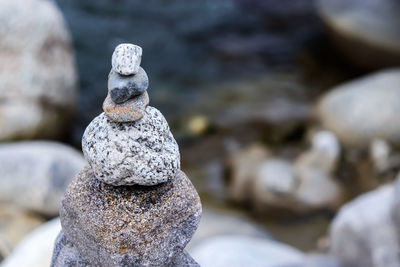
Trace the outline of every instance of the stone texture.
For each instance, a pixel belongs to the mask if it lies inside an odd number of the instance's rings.
[[[28,210],[38,212],[50,216],[54,216],[58,215],[60,201],[67,186],[75,175],[85,166],[86,162],[81,153],[70,147],[60,143],[45,141],[24,141],[24,142],[0,144],[0,202],[5,203],[12,203],[20,207]]]
[[[53,1],[31,0],[17,0],[13,1],[0,1],[0,19],[2,26],[0,30],[0,44],[2,48],[0,52],[0,99],[0,140],[9,140],[33,138],[58,138],[64,136],[74,112],[77,94],[74,58],[70,37],[61,13]]]
[[[396,0],[382,0],[378,1],[372,0],[317,0],[317,6],[318,12],[327,26],[332,36],[334,43],[341,52],[357,65],[366,68],[380,68],[386,66],[397,66],[400,62],[400,32],[399,34],[400,21],[398,17],[400,10],[400,3]]]
[[[50,267],[65,267],[69,266],[78,267],[90,267],[90,264],[86,261],[83,258],[71,242],[67,238],[62,230],[61,230],[56,239],[54,247],[53,254]]]
[[[165,265],[182,252],[194,233],[200,220],[201,212],[200,200],[195,189],[183,172],[179,172],[175,178],[168,182],[151,187],[137,186],[121,186],[117,187],[106,184],[96,179],[89,166],[76,176],[68,188],[63,200],[60,213],[63,229],[68,238],[76,247],[85,259],[93,265],[114,266],[148,265],[155,266],[161,266]]]
[[[138,74],[141,61],[142,53],[142,48],[136,45],[125,43],[117,46],[114,51],[112,57],[112,69],[122,75],[133,75]]]
[[[145,92],[149,86],[149,82],[148,77],[144,69],[140,67],[138,73],[134,75],[130,76],[122,76],[116,72],[112,70],[109,75],[108,80],[108,88],[111,98],[115,103],[119,104],[123,103],[132,98]]]
[[[141,95],[133,98],[122,104],[117,104],[111,99],[110,94],[108,94],[103,104],[103,110],[107,117],[111,120],[115,122],[132,122],[136,121],[140,119],[144,116],[146,108],[149,103],[149,97],[147,92],[145,92]]]
[[[55,218],[39,227],[27,235],[20,243],[10,256],[7,257],[0,265],[2,267],[14,267],[18,266],[31,267],[39,267],[50,266],[51,260],[52,251],[54,246],[54,241],[61,229],[59,218]]]
[[[57,237],[55,244],[51,265],[51,267],[64,267],[68,266],[79,267],[92,267],[86,260],[85,261],[78,251],[74,246],[67,238],[62,230]],[[164,266],[169,267],[200,267],[189,254],[185,251],[184,251],[174,258],[171,263]]]
[[[227,236],[222,236],[211,238],[194,248],[191,253],[194,259],[203,267],[219,267],[242,266],[262,267],[293,266],[300,266],[304,259],[303,253],[292,247],[272,240],[250,237],[235,235],[231,235]]]
[[[83,152],[94,172],[97,178],[109,184],[118,185],[131,185],[135,184],[146,185],[153,185],[168,181],[177,175],[180,165],[180,158],[179,149],[177,144],[171,133],[167,122],[160,111],[152,107],[147,107],[144,117],[138,121],[129,123],[117,123],[110,121],[104,113],[95,118],[89,125],[84,134],[82,141],[82,146]]]
[[[344,84],[334,88],[329,92],[320,100],[317,108],[318,116],[324,127],[330,130],[346,145],[360,146],[367,147],[375,139],[380,138],[396,144],[400,144],[400,122],[397,117],[400,111],[400,103],[398,100],[400,97],[400,69],[390,69],[374,73],[369,75]]]
[[[365,267],[395,267],[400,266],[400,261],[399,254],[400,248],[398,240],[396,236],[396,228],[391,216],[391,212],[395,197],[394,185],[387,185],[365,194],[359,197],[342,207],[337,215],[334,219],[330,231],[330,241],[331,253],[336,257],[343,262],[344,266]]]

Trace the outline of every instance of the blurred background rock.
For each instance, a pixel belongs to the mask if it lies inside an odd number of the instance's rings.
[[[202,266],[325,266],[399,266],[398,205],[399,192],[392,183],[400,167],[400,126],[397,116],[400,110],[400,2],[393,0],[280,0],[221,0],[217,1],[151,0],[146,1],[116,0],[1,0],[0,5],[0,192],[0,260],[6,258],[0,266],[42,266],[48,261],[59,225],[57,219],[45,222],[58,215],[58,205],[66,186],[85,163],[79,151],[82,134],[88,123],[101,112],[101,104],[107,93],[107,78],[110,68],[110,57],[116,45],[123,42],[136,43],[144,49],[143,63],[150,80],[151,104],[164,113],[181,148],[183,169],[192,180],[201,196],[205,213],[197,233],[188,248]],[[56,141],[20,141],[28,139],[51,139]]]

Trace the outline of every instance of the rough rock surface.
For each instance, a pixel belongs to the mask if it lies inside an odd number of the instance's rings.
[[[177,144],[171,133],[167,122],[159,110],[152,107],[147,107],[146,112],[143,118],[135,122],[127,123],[117,123],[110,121],[104,113],[95,118],[89,125],[84,134],[82,141],[82,146],[83,152],[94,172],[97,178],[109,184],[118,185],[131,185],[135,184],[144,185],[153,185],[168,181],[177,175],[180,165],[180,158],[179,149]]]
[[[53,138],[63,136],[74,111],[77,93],[76,86],[76,77],[73,52],[70,37],[61,13],[56,6],[53,1],[31,0],[0,1],[0,19],[2,26],[0,30],[0,44],[2,48],[0,52],[0,103],[0,140],[35,138]]]
[[[400,32],[399,34],[400,21],[398,15],[400,11],[400,3],[396,0],[317,0],[318,11],[331,33],[335,44],[346,56],[356,64],[365,68],[373,68],[397,65],[400,63]]]
[[[355,80],[334,88],[321,99],[318,105],[318,115],[324,127],[335,133],[339,140],[348,145],[362,146],[367,147],[374,139],[379,138],[398,144],[400,143],[400,120],[397,119],[400,112],[400,103],[398,100],[400,97],[400,69],[391,69],[378,72],[359,79]]]
[[[68,238],[76,247],[85,259],[93,265],[114,266],[146,265],[159,266],[164,265],[182,252],[196,230],[201,214],[201,206],[199,197],[195,189],[183,172],[179,172],[175,178],[168,182],[151,187],[141,186],[123,186],[115,187],[99,181],[88,166],[76,176],[68,188],[62,203],[60,214],[63,229]]]
[[[217,267],[240,266],[265,267],[290,266],[300,266],[304,259],[303,253],[292,247],[272,240],[234,235],[232,236],[225,236],[213,237],[192,249],[191,253],[194,259],[203,267]]]
[[[50,216],[58,215],[59,208],[61,199],[67,186],[75,175],[85,166],[86,162],[81,153],[70,147],[60,143],[44,141],[25,141],[16,143],[0,144],[0,202],[9,203],[13,203],[22,208],[44,214]]]
[[[57,237],[55,244],[51,265],[51,267],[64,267],[68,266],[79,267],[91,267],[91,265],[83,258],[79,252],[74,246],[67,238],[62,230]],[[167,267],[200,267],[189,254],[185,250],[176,257],[173,260]]]
[[[19,266],[28,267],[39,267],[50,266],[52,252],[54,245],[54,241],[61,229],[59,218],[56,218],[52,220],[47,222],[36,229],[27,235],[19,244],[12,254],[5,259],[0,265],[2,267],[15,267]]]
[[[116,72],[112,70],[109,75],[108,82],[108,88],[111,98],[115,103],[119,104],[123,103],[133,97],[141,94],[145,92],[149,86],[149,82],[148,77],[144,69],[140,67],[138,73],[132,76],[122,76]]]
[[[147,91],[141,95],[133,98],[122,104],[117,104],[111,99],[110,94],[108,94],[103,104],[103,110],[107,117],[111,120],[115,122],[132,122],[136,121],[140,119],[144,116],[146,108],[149,103],[149,97]]]
[[[81,267],[90,267],[90,264],[86,261],[83,258],[71,242],[68,240],[63,231],[60,231],[56,239],[54,247],[53,254],[50,267],[64,267],[68,266]]]
[[[125,43],[126,44],[121,44],[117,46],[112,56],[112,69],[122,75],[133,75],[138,74],[141,61],[142,53],[142,48],[136,45]]]
[[[331,253],[343,262],[344,266],[369,267],[399,266],[400,262],[399,254],[400,248],[396,235],[396,230],[395,225],[392,220],[391,210],[394,202],[394,185],[387,185],[365,194],[359,197],[342,207],[332,223],[330,233]]]

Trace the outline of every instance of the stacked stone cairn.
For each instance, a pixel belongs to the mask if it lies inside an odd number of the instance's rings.
[[[142,52],[142,48],[132,44],[119,44],[112,55],[112,69],[109,75],[108,94],[103,105],[104,112],[91,122],[84,133],[82,144],[84,155],[89,164],[75,177],[69,186],[62,201],[60,213],[62,230],[57,238],[51,266],[199,266],[184,249],[196,230],[201,216],[201,204],[198,194],[188,178],[180,169],[180,156],[178,146],[171,133],[167,122],[159,110],[153,107],[148,106],[149,98],[147,93],[148,79],[146,72],[140,67]]]

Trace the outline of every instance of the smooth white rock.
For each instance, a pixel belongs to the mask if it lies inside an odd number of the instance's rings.
[[[396,234],[397,230],[392,219],[392,209],[395,197],[394,185],[386,185],[362,195],[342,207],[337,215],[334,219],[330,231],[330,235],[331,253],[336,257],[342,261],[345,266],[366,267],[396,267],[400,266],[400,259],[399,254],[400,248],[398,239]]]
[[[39,267],[50,266],[54,244],[55,241],[58,234],[61,229],[61,226],[59,218],[55,218],[39,227],[26,236],[12,253],[12,254],[5,259],[0,265],[0,267]]]
[[[329,91],[318,103],[317,112],[319,118],[323,126],[334,133],[343,144],[347,145],[367,147],[375,139],[379,138],[396,144],[400,144],[400,121],[397,116],[400,112],[400,68],[385,70],[371,74],[336,87]]]
[[[58,215],[61,199],[67,186],[75,175],[87,164],[81,153],[73,148],[61,143],[45,141],[23,141],[25,142],[7,143],[0,144],[0,202],[5,203],[12,203],[24,209],[41,213],[50,216],[54,216]]]
[[[267,267],[290,266],[300,266],[304,259],[304,254],[296,249],[288,245],[267,239],[256,238],[237,235],[229,235],[210,238],[192,249],[191,256],[203,267]]]

